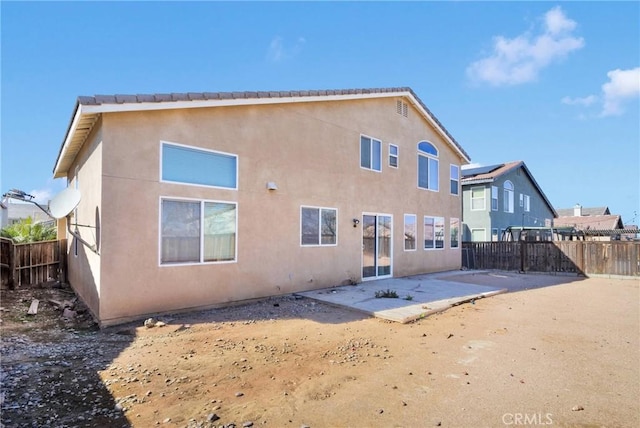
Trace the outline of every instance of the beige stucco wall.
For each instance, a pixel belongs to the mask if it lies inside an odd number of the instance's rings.
[[[152,313],[218,305],[230,302],[342,284],[350,280],[361,281],[362,227],[353,227],[352,218],[362,219],[363,212],[393,215],[393,276],[400,276],[460,268],[460,249],[449,249],[449,218],[462,218],[460,196],[449,195],[449,164],[461,164],[461,159],[411,106],[407,118],[396,113],[396,98],[336,102],[293,103],[278,105],[246,106],[102,114],[101,131],[92,140],[93,153],[81,170],[81,191],[93,193],[90,202],[100,209],[101,233],[99,266],[92,254],[85,254],[94,278],[86,278],[86,266],[70,280],[89,282],[79,288],[96,287],[95,297],[100,296],[99,315],[104,325]],[[161,196],[238,202],[237,263],[174,266],[159,266],[159,214]],[[237,154],[239,172],[238,191],[160,182],[160,140]],[[338,212],[338,245],[334,247],[300,247],[300,209],[301,205],[336,208]],[[439,148],[440,192],[417,189],[417,142],[428,139]],[[426,251],[421,248],[424,215],[445,217],[446,249]],[[361,133],[382,140],[382,173],[360,168],[360,137]],[[404,213],[418,215],[418,251],[405,252],[403,239]],[[388,143],[399,146],[399,169],[388,167]],[[267,191],[266,181],[275,181],[279,190]],[[91,180],[102,188],[82,188]],[[92,170],[86,179],[82,173],[85,168]]]
[[[103,134],[100,121],[98,122],[68,172],[68,187],[77,188],[81,193],[81,201],[70,217],[70,227],[86,242],[97,246],[100,253],[99,245],[102,202],[102,157],[103,147],[102,142]],[[67,280],[97,318],[101,318],[100,304],[101,278],[101,256],[97,253],[78,241],[66,231],[66,222],[60,222],[65,228],[64,232],[68,241],[67,271]]]

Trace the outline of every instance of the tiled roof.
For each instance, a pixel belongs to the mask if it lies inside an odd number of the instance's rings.
[[[609,207],[594,207],[590,208],[582,207],[582,216],[605,215],[610,215]],[[573,216],[574,212],[574,208],[564,208],[557,210],[559,216]]]
[[[369,94],[395,93],[400,92],[412,92],[414,97],[418,98],[409,87],[401,87],[399,88],[380,88],[358,89],[318,90],[284,91],[250,91],[228,92],[200,92],[178,93],[152,94],[122,95],[106,95],[84,96],[77,97],[79,104],[86,105],[119,104],[130,103],[156,103],[186,101],[220,100],[229,99],[254,99],[329,96]]]
[[[66,169],[77,153],[101,113],[111,111],[124,111],[167,108],[169,104],[176,103],[175,108],[182,108],[215,105],[228,105],[236,101],[243,104],[277,102],[281,98],[283,103],[294,101],[299,98],[303,101],[313,98],[329,98],[333,97],[337,100],[359,97],[392,96],[396,93],[400,96],[410,94],[409,99],[417,104],[416,108],[423,111],[437,126],[460,154],[469,162],[470,157],[462,147],[410,87],[397,87],[395,88],[372,88],[350,89],[282,91],[207,92],[170,93],[160,94],[112,95],[79,96],[63,142],[60,148],[54,169],[54,177],[64,176]]]
[[[592,216],[560,216],[554,220],[554,226],[559,227],[565,226],[570,227],[574,227],[578,230],[603,230],[622,229],[623,227],[622,221],[620,215],[596,215]]]

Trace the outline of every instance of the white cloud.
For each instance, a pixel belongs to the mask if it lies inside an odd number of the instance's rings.
[[[528,31],[514,38],[509,39],[502,36],[494,36],[493,52],[484,58],[477,61],[468,66],[467,71],[468,77],[475,81],[488,83],[494,86],[515,85],[530,82],[536,80],[540,71],[556,60],[564,58],[570,53],[584,46],[584,39],[571,34],[577,25],[575,21],[568,19],[560,7],[556,6],[545,14],[543,28],[533,35]]]
[[[573,98],[566,96],[561,99],[562,104],[572,105],[589,106],[596,102],[599,98],[594,95],[590,95],[585,97],[579,97]]]
[[[632,69],[626,70],[615,69],[607,73],[609,81],[602,85],[603,99],[604,97],[603,108],[601,115],[604,116],[621,115],[624,111],[623,104],[629,100],[640,96],[640,67]]]
[[[293,45],[289,47],[285,46],[284,39],[280,36],[276,36],[271,40],[267,53],[267,59],[271,62],[279,62],[297,55],[301,52],[303,47],[306,42],[306,39],[300,36]]]
[[[609,81],[603,84],[601,88],[603,93],[599,96],[591,95],[584,97],[573,97],[565,96],[560,100],[564,104],[585,107],[589,107],[597,102],[602,108],[600,117],[620,115],[624,114],[624,105],[629,101],[640,96],[640,66],[633,69],[624,70],[616,69],[608,72],[607,74]],[[584,114],[580,118],[585,119]]]

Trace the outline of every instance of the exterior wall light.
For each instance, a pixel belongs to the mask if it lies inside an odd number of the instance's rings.
[[[360,223],[359,219],[355,218],[351,221],[353,221],[353,226],[354,228],[358,226],[357,225]]]
[[[266,184],[266,188],[269,190],[278,190],[278,188],[275,182],[267,182]]]

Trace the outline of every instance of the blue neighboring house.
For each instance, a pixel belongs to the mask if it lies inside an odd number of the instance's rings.
[[[479,167],[463,168],[461,182],[463,197],[463,241],[496,241],[501,239],[504,231],[507,227],[552,227],[553,219],[557,217],[557,213],[523,161],[515,161],[506,163]]]

